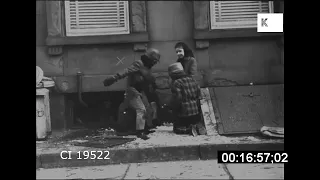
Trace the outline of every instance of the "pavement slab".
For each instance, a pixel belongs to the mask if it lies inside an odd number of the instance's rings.
[[[235,180],[238,179],[284,179],[284,164],[226,164],[227,169]]]
[[[43,169],[43,168],[36,170],[36,179],[89,179],[104,179],[108,178],[113,179],[123,179],[129,166],[129,164],[118,164],[120,165],[100,166],[76,167],[63,168]]]
[[[74,168],[70,167],[66,168],[43,169],[41,168],[36,171],[36,179],[230,179],[234,180],[241,179],[284,179],[284,164],[218,164],[217,160],[193,160],[191,161],[179,161],[159,162],[139,163],[135,163],[112,165],[94,166],[78,167]]]
[[[217,163],[217,160],[205,160],[203,161],[197,160],[195,161],[176,161],[164,162],[142,163],[136,163],[116,165],[96,166],[70,168],[38,169],[36,172],[36,179],[229,179],[229,175],[225,171],[222,165]]]
[[[131,164],[131,166],[124,179],[229,179],[228,174],[224,170],[221,164],[217,164],[217,160],[212,160],[202,161],[198,160],[196,161],[183,161],[163,162],[143,163],[139,163]]]

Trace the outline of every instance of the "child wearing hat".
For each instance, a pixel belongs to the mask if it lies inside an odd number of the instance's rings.
[[[172,110],[176,115],[177,117],[174,123],[174,132],[178,134],[183,134],[187,133],[195,136],[199,133],[197,133],[195,124],[197,124],[201,119],[199,108],[199,101],[201,96],[201,92],[200,87],[196,81],[190,75],[186,75],[183,68],[182,64],[180,62],[171,64],[168,68],[169,75],[172,80],[171,88],[172,96],[171,101],[169,105]]]
[[[153,66],[159,63],[160,58],[160,54],[158,50],[153,48],[149,48],[144,55],[142,55],[140,60],[135,60],[129,67],[118,73],[114,75],[110,76],[103,81],[104,86],[110,86],[116,82],[121,79],[127,78],[126,98],[124,99],[124,103],[128,105],[131,109],[135,110],[136,118],[136,133],[139,138],[146,140],[150,138],[146,135],[149,131],[145,130],[146,124],[146,119],[147,111],[142,99],[144,94],[148,90],[150,85],[154,84],[155,79],[153,76],[151,71]]]

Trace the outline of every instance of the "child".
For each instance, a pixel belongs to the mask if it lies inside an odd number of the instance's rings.
[[[138,137],[145,140],[150,139],[146,135],[145,129],[146,121],[146,108],[142,100],[143,94],[149,85],[152,84],[155,79],[152,75],[151,71],[153,66],[159,63],[160,58],[160,54],[158,50],[153,48],[149,48],[144,55],[142,55],[140,60],[135,60],[129,67],[124,69],[123,71],[109,77],[103,81],[104,86],[110,86],[121,79],[127,78],[126,97],[124,101],[128,104],[129,107],[135,110],[136,118],[136,133]]]
[[[191,49],[183,42],[178,42],[175,46],[175,50],[178,57],[177,63],[178,62],[180,62],[182,65],[186,74],[191,76],[195,76],[197,73],[197,62],[195,58]]]
[[[174,133],[191,133],[195,136],[198,134],[196,130],[195,124],[197,124],[201,119],[199,108],[199,102],[201,95],[200,87],[196,81],[189,75],[186,74],[181,63],[175,63],[168,66],[168,71],[169,75],[172,80],[171,89],[172,94],[172,98],[169,106],[177,116],[177,120],[174,123]]]

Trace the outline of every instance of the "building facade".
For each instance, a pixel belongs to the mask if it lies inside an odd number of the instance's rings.
[[[153,47],[159,49],[161,53],[161,62],[154,69],[157,79],[157,85],[163,89],[168,87],[169,79],[166,72],[168,65],[176,61],[174,46],[178,41],[186,42],[193,50],[198,62],[199,74],[197,78],[202,87],[231,86],[247,85],[252,82],[256,84],[284,84],[283,33],[257,33],[255,15],[259,12],[284,12],[284,1],[271,2],[247,1],[222,1],[218,2],[210,1],[94,1],[90,2],[72,1],[37,1],[36,16],[36,64],[43,69],[45,76],[54,78],[57,87],[50,93],[52,129],[66,128],[72,126],[74,119],[74,108],[78,105],[77,91],[78,93],[77,72],[83,73],[81,89],[85,96],[96,96],[93,94],[109,93],[107,99],[112,99],[111,92],[124,90],[125,81],[120,81],[108,88],[103,86],[102,81],[108,76],[121,70],[140,57],[144,50],[148,47]],[[166,90],[162,90],[165,95]]]

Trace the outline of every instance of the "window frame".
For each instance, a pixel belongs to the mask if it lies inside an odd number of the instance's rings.
[[[193,38],[195,41],[197,46],[202,43],[201,48],[202,50],[208,47],[210,43],[209,42],[210,40],[231,39],[238,38],[236,39],[247,38],[261,38],[266,37],[279,38],[284,35],[284,32],[269,32],[259,33],[256,28],[249,28],[227,29],[211,29],[210,8],[210,0],[206,1],[193,1],[193,11],[194,25]],[[273,6],[274,4],[274,13],[284,13],[284,1],[274,1]]]
[[[147,23],[147,12],[146,8],[147,1],[128,1],[129,13],[129,22],[130,34],[101,35],[91,36],[66,36],[65,20],[64,3],[63,1],[46,1],[47,35],[45,45],[49,47],[60,47],[70,45],[83,45],[96,44],[94,45],[103,44],[112,44],[133,43],[134,45],[143,43],[147,43],[150,41]]]
[[[220,22],[216,22],[214,6],[215,5],[215,1],[211,1],[209,2],[210,26],[210,30],[226,30],[231,29],[229,30],[236,29],[244,29],[253,28],[257,28],[257,21],[244,21],[240,23],[236,23]],[[269,13],[273,13],[274,11],[274,6],[273,1],[268,1],[269,5]],[[244,2],[246,2],[245,0]]]
[[[127,1],[123,1],[125,10],[124,11],[125,23],[125,27],[123,28],[114,28],[106,29],[101,28],[93,29],[91,31],[86,29],[86,30],[77,29],[73,30],[71,29],[70,20],[70,7],[69,5],[70,1],[64,1],[65,21],[64,20],[65,26],[66,37],[89,36],[93,36],[110,35],[129,34],[130,34],[130,18],[129,13],[130,15],[129,8],[129,2]],[[78,2],[78,0],[75,1]]]

